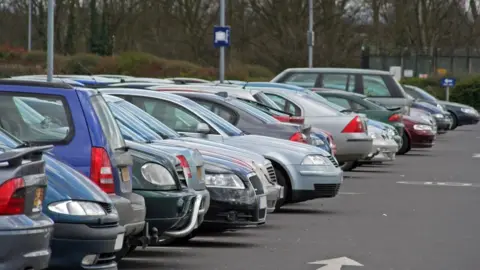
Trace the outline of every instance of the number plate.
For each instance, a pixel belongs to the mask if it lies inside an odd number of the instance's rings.
[[[130,180],[130,175],[129,168],[127,167],[123,167],[121,170],[122,181],[127,182]]]
[[[124,240],[124,235],[123,233],[118,235],[117,236],[115,243],[114,250],[117,251],[122,249]]]
[[[266,196],[262,196],[261,198],[260,196],[260,200],[259,207],[260,209],[264,209],[267,208],[267,200]]]
[[[35,196],[33,205],[32,212],[40,212],[42,209],[42,205],[44,197],[44,188],[37,188],[35,192]]]

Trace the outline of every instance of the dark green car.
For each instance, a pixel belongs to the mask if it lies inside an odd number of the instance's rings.
[[[394,126],[400,136],[402,136],[404,131],[404,126],[402,119],[401,108],[396,108],[388,109],[371,101],[364,95],[350,92],[334,90],[322,90],[315,92],[329,101],[345,108],[345,111],[351,111],[357,113],[363,113],[370,119],[385,123]]]

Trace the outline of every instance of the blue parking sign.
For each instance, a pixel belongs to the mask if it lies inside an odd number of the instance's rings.
[[[214,46],[215,48],[224,47],[229,47],[230,45],[230,26],[214,26]]]
[[[440,83],[442,87],[454,87],[456,83],[456,79],[454,78],[443,78]]]

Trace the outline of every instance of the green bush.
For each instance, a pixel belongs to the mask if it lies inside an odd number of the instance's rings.
[[[92,54],[78,54],[70,57],[66,60],[65,67],[63,68],[63,72],[69,74],[76,74],[80,75],[83,74],[93,73],[93,71],[98,65],[102,59],[102,57]]]
[[[267,68],[259,65],[253,65],[247,64],[245,66],[248,72],[248,77],[251,78],[268,78],[268,80],[271,80],[275,75],[274,73]]]

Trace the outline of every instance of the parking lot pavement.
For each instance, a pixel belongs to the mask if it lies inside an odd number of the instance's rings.
[[[318,200],[287,207],[279,213],[268,215],[268,224],[260,228],[195,238],[188,245],[175,247],[156,247],[136,252],[120,264],[120,269],[158,269],[207,270],[222,269],[243,270],[247,269],[296,270],[340,270],[368,269],[377,270],[447,270],[457,269],[461,270],[480,269],[477,263],[480,221],[478,208],[480,201],[480,126],[466,126],[440,136],[434,149],[415,150],[404,156],[399,156],[393,164],[361,167],[345,175],[345,180],[338,197],[330,200]],[[340,264],[351,264],[341,268]]]

